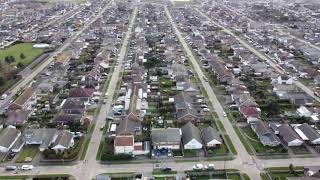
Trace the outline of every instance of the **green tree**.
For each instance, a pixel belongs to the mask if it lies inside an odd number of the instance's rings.
[[[21,59],[25,59],[27,57],[22,53],[21,52],[20,57]]]
[[[21,62],[20,62],[17,64],[17,68],[20,69],[24,68],[24,64]]]
[[[289,170],[290,174],[294,174],[295,172],[293,164],[291,163],[289,166]]]
[[[5,83],[5,78],[2,76],[0,76],[0,86],[1,86],[5,85],[6,81]]]
[[[15,60],[14,56],[9,56],[10,63],[14,62]]]
[[[10,60],[9,56],[6,56],[4,60],[5,60],[6,63],[10,64]]]

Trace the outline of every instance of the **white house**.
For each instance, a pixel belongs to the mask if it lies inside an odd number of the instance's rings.
[[[0,134],[0,152],[5,153],[9,151],[13,146],[16,142],[20,136],[21,134],[21,132],[13,126],[9,126],[3,130],[2,131]]]
[[[209,148],[214,148],[218,147],[222,144],[222,140],[220,136],[216,130],[215,131],[212,127],[208,127],[203,129],[202,128],[201,135],[201,136],[203,140],[205,146]]]
[[[289,146],[300,146],[304,143],[303,142],[295,131],[287,124],[283,124],[278,128],[279,132],[279,135],[282,140]]]
[[[201,149],[203,145],[202,144],[200,133],[200,130],[189,121],[188,123],[184,125],[181,129],[182,133],[182,140],[184,145],[184,149]]]
[[[308,124],[304,123],[304,124],[299,125],[294,128],[294,129],[300,137],[303,140],[309,143],[310,144],[316,145],[320,144],[320,134],[313,128]]]
[[[292,77],[284,76],[280,75],[279,77],[278,75],[277,82],[279,84],[283,84],[292,85],[293,83],[293,78]]]
[[[73,147],[74,143],[73,135],[72,133],[68,131],[65,131],[57,135],[55,135],[52,141],[53,142],[52,147],[53,150],[55,150],[55,152],[63,152],[63,151],[72,147]]]
[[[254,123],[259,121],[259,118],[250,116],[247,118],[247,123],[249,124]]]
[[[312,113],[313,114],[309,109],[304,106],[300,106],[297,110],[298,115],[302,117],[311,117]]]
[[[134,150],[134,136],[132,135],[124,135],[122,136],[116,136],[114,140],[114,153],[117,154],[132,154]]]

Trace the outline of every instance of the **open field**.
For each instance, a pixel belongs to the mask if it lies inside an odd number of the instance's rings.
[[[42,49],[34,48],[32,43],[19,43],[17,44],[16,44],[0,50],[0,61],[1,63],[5,63],[5,57],[9,56],[13,56],[15,60],[16,61],[12,62],[12,65],[17,65],[20,61],[23,65],[27,65],[31,62],[36,58],[40,56],[43,52],[43,50]],[[23,53],[25,57],[24,59],[20,57],[21,53]]]

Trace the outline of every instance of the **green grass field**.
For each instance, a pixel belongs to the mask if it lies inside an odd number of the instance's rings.
[[[38,151],[38,147],[36,146],[24,146],[21,151],[18,155],[17,159],[16,160],[17,163],[21,162],[25,162],[25,159],[28,157],[32,158],[33,160],[36,155],[37,155]]]
[[[43,51],[42,49],[34,48],[32,43],[19,43],[0,50],[0,61],[1,63],[5,63],[4,59],[5,59],[6,56],[13,56],[15,59],[15,61],[11,64],[15,65],[19,63],[20,61],[23,65],[27,65],[43,53]],[[20,58],[20,54],[23,53],[25,56],[24,60]]]

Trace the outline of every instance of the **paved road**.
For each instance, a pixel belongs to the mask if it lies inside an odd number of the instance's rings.
[[[99,146],[102,136],[103,138],[103,133],[100,129],[101,126],[105,124],[107,116],[108,115],[111,108],[112,99],[119,79],[122,68],[123,61],[124,61],[127,49],[129,43],[131,38],[133,25],[135,21],[137,13],[138,11],[136,6],[133,11],[133,12],[126,35],[124,40],[117,60],[118,64],[115,68],[112,75],[107,91],[108,93],[108,98],[106,104],[103,104],[99,113],[98,116],[95,128],[90,142],[89,147],[86,158],[85,159],[85,163],[82,167],[83,169],[81,177],[86,177],[89,179],[96,175],[96,168],[99,164],[96,160],[96,155],[98,151]]]
[[[260,179],[260,172],[258,168],[256,167],[254,162],[252,158],[247,152],[241,142],[233,128],[232,124],[231,124],[229,119],[223,115],[224,110],[217,98],[210,84],[202,78],[205,76],[201,68],[188,46],[177,27],[173,20],[169,11],[166,7],[165,11],[168,18],[173,28],[176,35],[183,47],[192,64],[195,71],[199,78],[201,83],[208,95],[208,98],[212,104],[220,120],[228,133],[233,144],[237,149],[238,154],[237,158],[247,174],[253,179]]]
[[[85,25],[84,25],[80,31],[75,32],[75,34],[65,41],[63,45],[57,50],[49,55],[49,57],[40,65],[33,69],[32,73],[28,76],[24,77],[10,89],[11,93],[6,99],[0,101],[0,109],[4,107],[20,89],[24,88],[29,83],[44,69],[53,61],[55,56],[67,49],[71,43],[75,40],[94,22],[99,18],[101,17],[104,12],[108,9],[108,5],[102,9],[99,14],[98,14]],[[109,3],[110,4],[111,0]]]
[[[218,23],[214,21],[205,14],[198,9],[197,8],[193,8],[197,11],[205,18],[210,22],[215,25],[221,28],[226,33],[232,36],[240,43],[246,48],[249,50],[261,59],[268,63],[271,67],[279,73],[281,74],[285,74],[285,72],[279,68],[278,68],[276,63],[273,62],[270,58],[258,51],[253,47],[233,33],[232,31],[226,28]],[[313,90],[303,84],[299,81],[294,81],[294,84],[300,88],[306,93],[310,96],[314,98],[316,101],[320,102],[320,98],[314,95]]]

